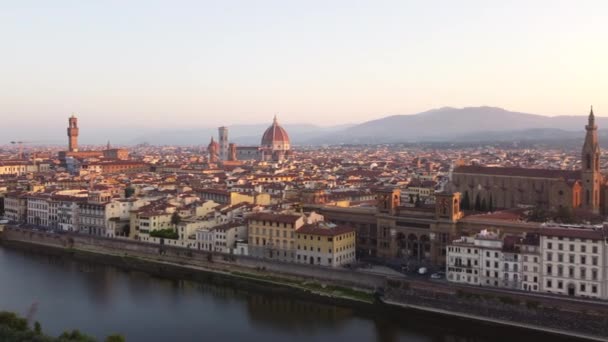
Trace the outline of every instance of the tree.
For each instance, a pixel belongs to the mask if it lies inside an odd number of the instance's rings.
[[[36,334],[40,335],[42,332],[41,325],[37,320],[34,324],[34,330]]]
[[[467,191],[466,190],[460,204],[461,210],[470,210],[470,203],[469,192]]]
[[[481,202],[479,194],[476,195],[475,204],[475,208],[474,206],[475,211],[480,211],[481,209]]]
[[[573,223],[575,222],[575,218],[572,211],[569,207],[567,207],[561,206],[563,207],[559,207],[555,216],[555,219],[563,223]]]
[[[179,212],[174,212],[171,217],[171,222],[173,225],[177,225],[181,222],[181,218],[178,213]]]
[[[125,188],[125,198],[129,198],[135,193],[135,189],[133,187],[129,186]]]
[[[124,336],[118,334],[114,334],[109,336],[105,339],[105,342],[125,342],[125,340]]]
[[[488,207],[488,211],[493,212],[494,210],[494,206],[493,201],[492,194],[490,194]]]
[[[487,203],[485,198],[483,198],[481,202],[480,210],[484,212],[487,212],[488,210]]]

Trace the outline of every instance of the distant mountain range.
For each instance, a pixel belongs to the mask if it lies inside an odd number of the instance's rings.
[[[574,139],[583,138],[582,133],[587,122],[587,116],[557,116],[551,117],[539,115],[507,111],[503,109],[494,107],[478,107],[456,108],[446,107],[412,115],[394,115],[356,125],[334,133],[316,138],[317,142],[336,144],[341,143],[395,143],[404,142],[485,141],[567,139]],[[600,128],[608,128],[608,118],[596,117],[596,121]]]
[[[583,139],[587,116],[546,116],[509,111],[494,107],[477,107],[457,108],[446,107],[410,115],[393,115],[355,125],[346,125],[327,127],[322,127],[309,124],[284,124],[293,145],[352,144],[450,142],[458,143],[479,142],[536,141],[555,141],[569,144]],[[118,127],[107,129],[83,126],[80,133],[81,144],[104,144],[109,140],[115,145],[132,145],[146,142],[155,145],[206,145],[213,135],[217,140],[217,128],[196,128],[173,130],[162,130],[138,127]],[[30,126],[26,137],[13,130],[5,130],[6,143],[11,140],[19,140],[32,137],[32,143],[51,144],[66,144],[65,126],[49,127]],[[261,136],[269,124],[239,125],[229,126],[229,140],[240,145],[256,145],[260,143]],[[608,143],[608,117],[595,117],[600,130],[601,141]]]

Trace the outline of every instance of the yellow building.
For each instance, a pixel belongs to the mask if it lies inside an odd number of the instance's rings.
[[[355,262],[356,258],[356,234],[354,228],[346,226],[338,226],[333,224],[322,222],[314,224],[307,224],[298,229],[296,233],[296,262],[317,265],[333,267],[337,267]]]
[[[246,203],[254,204],[263,206],[267,206],[271,204],[271,196],[266,193],[259,193],[253,194],[234,192],[230,192],[230,205],[234,205],[245,202]]]
[[[258,213],[248,216],[249,251],[249,255],[257,257],[286,261],[295,261],[295,232],[306,223],[304,215],[286,214]]]

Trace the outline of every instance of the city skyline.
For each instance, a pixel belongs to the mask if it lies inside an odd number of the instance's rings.
[[[7,34],[0,92],[7,130],[33,120],[47,125],[73,112],[98,128],[115,121],[124,126],[142,126],[152,128],[210,127],[225,124],[264,123],[276,113],[283,123],[355,124],[389,115],[410,114],[444,106],[461,107],[488,105],[544,115],[583,115],[590,104],[594,104],[599,117],[608,105],[601,91],[608,85],[608,69],[602,67],[608,52],[600,43],[608,31],[603,19],[608,12],[606,3],[589,1],[576,5],[565,2],[538,2],[531,6],[522,1],[501,5],[472,1],[457,5],[445,2],[430,4],[405,4],[401,2],[310,2],[300,5],[277,2],[215,4],[183,1],[177,4],[130,2],[80,3],[67,1],[47,3],[21,1],[10,3],[0,12],[0,28]]]

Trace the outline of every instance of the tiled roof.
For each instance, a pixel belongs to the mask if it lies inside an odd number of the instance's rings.
[[[471,165],[469,166],[459,166],[454,169],[454,173],[487,175],[506,176],[512,176],[532,178],[561,178],[566,180],[573,179],[580,179],[581,177],[580,171],[576,171],[551,169],[535,169],[511,167],[488,167]]]

